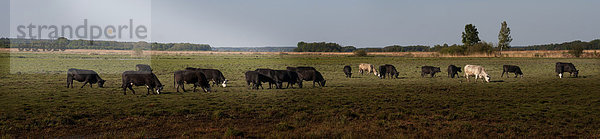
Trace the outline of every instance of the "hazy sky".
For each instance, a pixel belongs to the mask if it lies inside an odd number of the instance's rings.
[[[294,46],[299,41],[313,42],[318,41],[335,42],[345,45],[351,45],[359,47],[366,47],[394,45],[428,45],[461,43],[461,33],[464,29],[465,24],[474,24],[478,29],[482,40],[496,43],[501,21],[507,21],[514,39],[512,46],[553,43],[577,40],[587,41],[600,38],[600,0],[501,0],[496,1],[486,0],[324,0],[165,0],[146,1],[151,4],[150,12],[151,18],[151,41],[205,43],[216,46]],[[0,26],[1,37],[10,35],[10,16],[21,15],[13,13],[8,14],[9,0],[0,0],[1,19]],[[51,8],[52,11],[59,11],[63,14],[70,14],[75,10],[68,8]],[[108,6],[92,4],[100,9],[110,10],[116,2],[107,2]],[[134,12],[107,12],[111,15],[125,17]],[[55,16],[52,20],[74,20],[68,16]],[[32,18],[45,19],[35,14],[23,14]],[[78,11],[76,13],[85,15],[87,11]],[[90,14],[94,18],[107,18]],[[77,18],[74,24],[80,23]]]

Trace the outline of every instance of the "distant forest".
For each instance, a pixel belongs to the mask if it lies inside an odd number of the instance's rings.
[[[150,43],[141,41],[139,42],[125,42],[109,41],[87,40],[70,40],[61,37],[55,40],[44,39],[40,40],[36,39],[16,39],[0,38],[0,42],[1,48],[11,48],[10,44],[12,43],[12,47],[21,48],[32,48],[47,49],[51,48],[60,49],[91,49],[114,50],[130,50],[137,49],[150,50],[148,49],[163,51],[212,51],[210,45],[206,44],[177,43],[155,43],[157,42]]]
[[[323,52],[352,52],[356,50],[364,50],[368,52],[430,52],[457,53],[454,51],[469,51],[470,49],[462,45],[446,45],[436,45],[432,47],[420,45],[414,46],[404,46],[394,45],[381,48],[357,48],[353,46],[343,46],[336,43],[320,42],[307,43],[305,42],[299,42],[296,47],[212,47],[207,44],[175,43],[165,43],[129,42],[105,41],[77,40],[69,40],[65,39],[49,40],[12,39],[4,38],[0,38],[0,48],[10,48],[11,39],[13,43],[13,47],[33,47],[42,48],[46,47],[68,49],[94,49],[117,50],[130,50],[138,48],[165,51],[225,51],[234,52],[238,51],[243,52]],[[507,50],[519,51],[526,50],[569,50],[578,47],[588,50],[600,50],[600,39],[596,39],[588,42],[578,40],[569,42],[526,46],[523,47],[517,46],[512,47]],[[480,49],[494,51],[498,47],[482,44]]]
[[[336,43],[316,42],[313,43],[299,42],[297,48],[293,51],[300,52],[351,52],[355,50],[364,50],[368,52],[441,52],[456,53],[453,51],[480,51],[485,50],[490,51],[494,51],[498,47],[493,47],[491,43],[482,43],[473,45],[468,48],[466,46],[454,44],[455,45],[436,45],[432,47],[428,46],[419,45],[415,46],[400,46],[398,45],[386,46],[382,48],[356,48],[352,46],[343,47]],[[554,44],[534,45],[522,47],[512,47],[507,50],[517,51],[526,50],[570,50],[576,47],[581,47],[587,50],[596,50],[600,49],[600,39],[596,39],[589,42],[581,41],[577,40],[575,41],[562,43],[558,44]]]

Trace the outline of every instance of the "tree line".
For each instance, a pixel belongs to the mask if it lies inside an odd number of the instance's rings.
[[[63,37],[61,37],[55,40],[45,39],[18,39],[0,38],[0,47],[4,48],[8,48],[12,47],[17,48],[38,48],[43,49],[47,48],[66,49],[91,49],[114,50],[129,50],[138,49],[147,50],[172,51],[210,51],[213,49],[207,44],[178,43],[160,43],[154,42],[150,43],[142,41],[138,42],[126,42],[110,41],[88,40],[69,40]]]

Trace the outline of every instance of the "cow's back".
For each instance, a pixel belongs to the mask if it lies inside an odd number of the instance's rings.
[[[464,69],[465,74],[470,74],[468,75],[474,74],[478,74],[476,75],[483,74],[488,74],[484,71],[486,70],[481,66],[475,65],[466,65]]]

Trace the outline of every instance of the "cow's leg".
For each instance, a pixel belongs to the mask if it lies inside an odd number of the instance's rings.
[[[467,80],[467,82],[471,82],[470,81],[468,74],[465,73],[465,76]]]
[[[126,94],[126,92],[127,86],[122,85],[122,88],[124,89],[122,89],[124,93],[125,96]]]
[[[515,71],[515,77],[513,78],[517,78],[518,76],[518,75]]]
[[[90,83],[89,84],[91,89],[93,84],[91,83]]]
[[[196,92],[196,89],[198,85],[195,83],[194,82],[193,88],[193,92]]]
[[[132,87],[133,86],[128,86],[128,87],[132,92],[135,96],[135,92]]]
[[[68,89],[70,84],[72,84],[73,78],[72,76],[68,75],[67,78],[67,86],[66,86]],[[71,85],[71,86],[72,86],[73,85]]]
[[[151,87],[147,86],[147,94],[148,96],[150,92],[150,88]]]
[[[503,71],[501,77],[503,77],[503,76],[505,72],[506,71]]]
[[[176,92],[179,92],[179,84],[175,84]]]
[[[182,83],[181,86],[181,87],[184,93],[185,92],[186,92],[184,85],[186,83]]]
[[[84,82],[84,84],[80,87],[82,88],[88,83],[87,78]]]
[[[435,73],[434,71],[431,75],[432,79],[434,77]]]
[[[564,74],[560,73],[558,74],[559,78],[562,78],[563,75]]]

